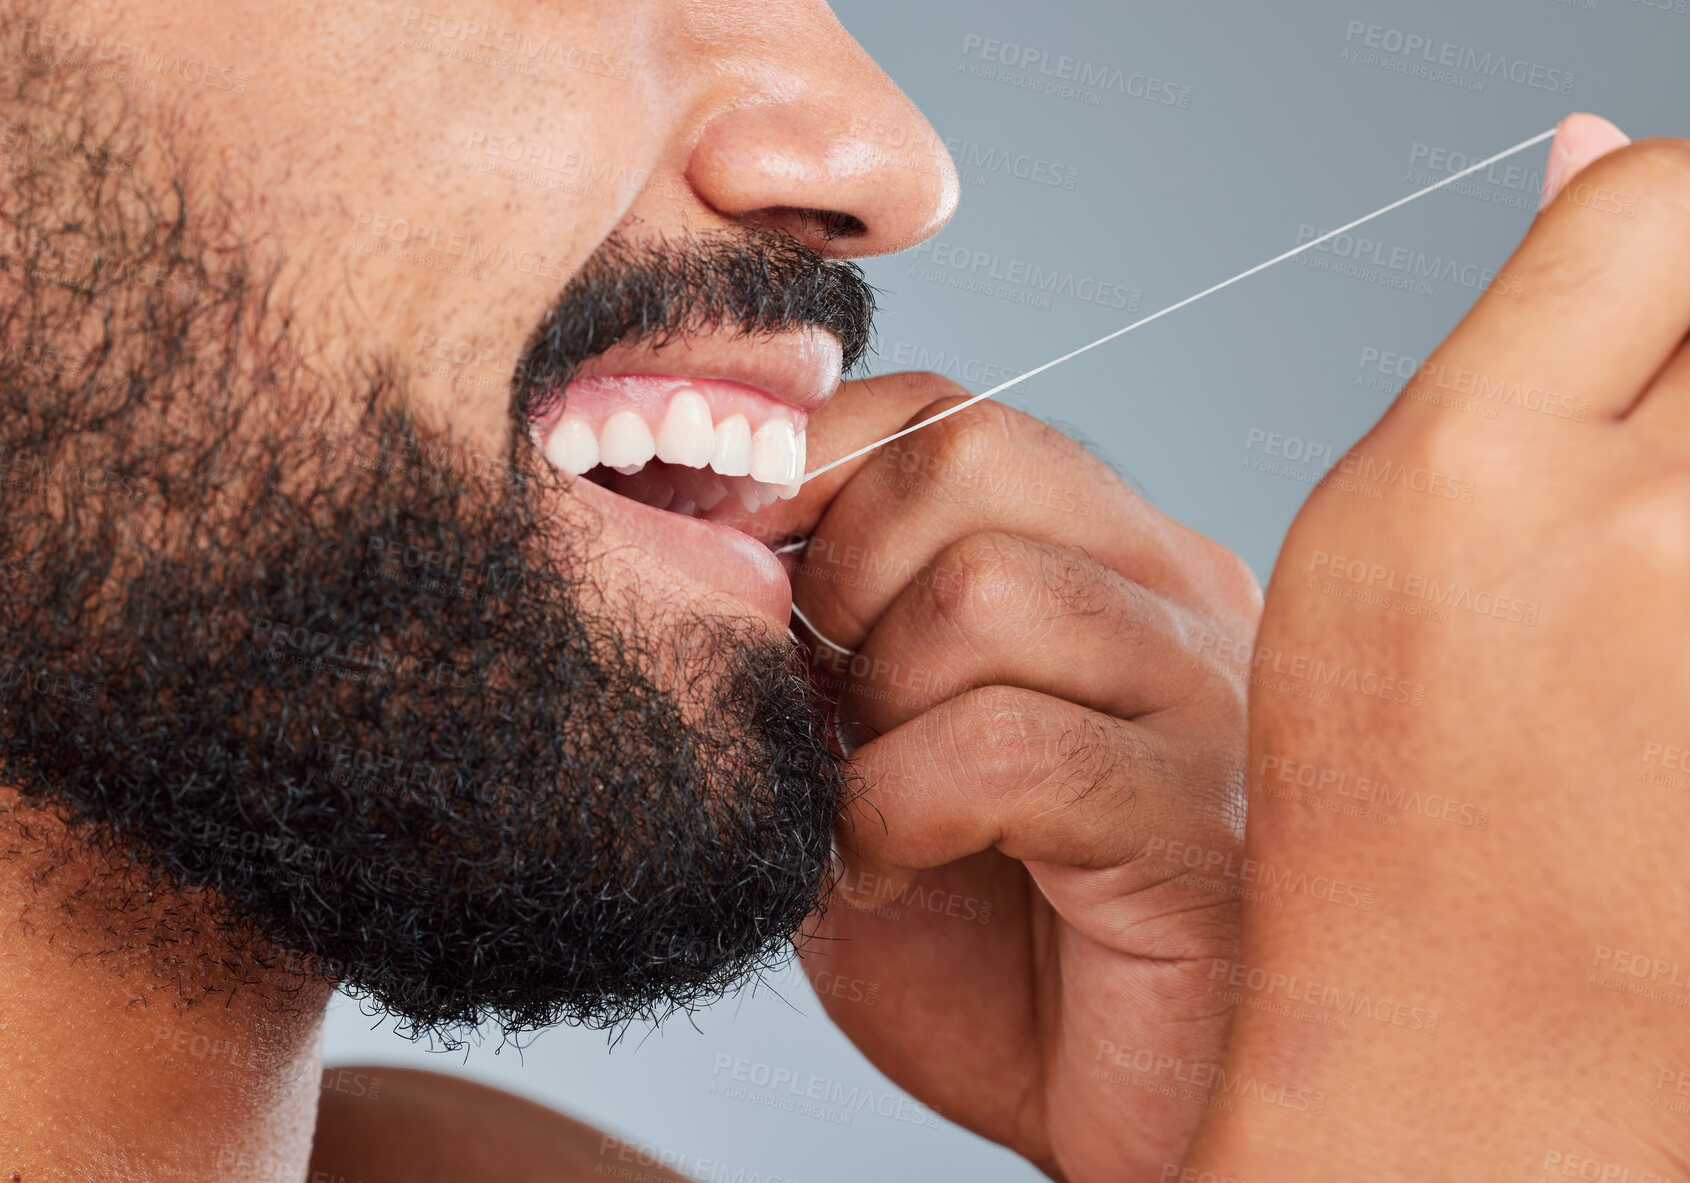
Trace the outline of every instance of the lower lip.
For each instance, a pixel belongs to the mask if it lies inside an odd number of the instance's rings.
[[[660,510],[622,496],[583,478],[573,482],[572,490],[587,505],[608,516],[622,520],[634,537],[632,541],[667,567],[692,580],[752,608],[780,632],[788,628],[791,611],[791,589],[785,565],[767,546],[737,530],[700,518]]]

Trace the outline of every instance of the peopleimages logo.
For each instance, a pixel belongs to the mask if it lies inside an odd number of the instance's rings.
[[[1367,990],[1312,981],[1228,959],[1214,958],[1208,980],[1235,991],[1246,992],[1261,999],[1303,1004],[1313,1008],[1334,1011],[1346,1016],[1370,1018],[1381,1024],[1431,1033],[1438,1031],[1439,1010],[1412,1004],[1389,994],[1375,995]]]
[[[1232,1073],[1218,1063],[1189,1060],[1148,1048],[1123,1045],[1110,1040],[1101,1040],[1094,1059],[1093,1079],[1111,1079],[1112,1075],[1101,1075],[1103,1065],[1119,1068],[1151,1081],[1164,1080],[1188,1086],[1197,1093],[1186,1092],[1185,1097],[1214,1108],[1230,1109],[1229,1101],[1235,1098],[1255,1101],[1317,1116],[1325,1113],[1325,1096],[1320,1091],[1277,1080],[1262,1078],[1251,1072]],[[1129,1083],[1117,1078],[1113,1083]]]
[[[984,185],[991,174],[1027,181],[1033,184],[1072,191],[1077,187],[1079,172],[1077,167],[1054,162],[1032,153],[1012,151],[958,138],[944,141],[964,184]]]
[[[1345,232],[1327,240],[1328,231],[1305,223],[1298,226],[1297,244],[1319,243],[1311,249],[1358,265],[1398,274],[1411,281],[1430,280],[1451,283],[1466,289],[1490,291],[1517,299],[1524,293],[1521,281],[1505,272],[1407,247],[1392,247],[1382,241]],[[1314,257],[1306,254],[1301,258],[1308,263]]]
[[[1051,307],[1051,297],[1064,297],[1121,311],[1137,311],[1142,304],[1142,292],[1135,288],[1078,273],[1068,268],[1033,263],[935,238],[917,246],[912,252],[910,275],[999,296],[1010,291],[1020,292],[1040,307]]]
[[[1442,81],[1454,81],[1438,71],[1476,75],[1469,89],[1482,89],[1484,78],[1496,79],[1564,95],[1573,94],[1575,73],[1539,64],[1501,52],[1487,51],[1419,34],[1357,20],[1348,21],[1343,56],[1364,65],[1387,65],[1400,72]],[[1393,62],[1380,61],[1381,54]]]
[[[961,72],[1005,82],[1015,80],[992,71],[994,65],[1018,72],[1016,85],[1062,97],[1081,99],[1094,106],[1102,94],[1108,92],[1180,109],[1190,108],[1192,87],[1146,74],[1067,55],[1053,54],[1048,50],[971,32],[964,35],[962,58],[975,60],[972,68],[967,60],[958,64]]]

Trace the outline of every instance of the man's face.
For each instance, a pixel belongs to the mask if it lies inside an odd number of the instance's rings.
[[[223,4],[121,2],[7,16],[0,396],[4,762],[10,787],[69,818],[102,860],[178,891],[218,924],[217,959],[256,973],[295,955],[427,1029],[489,1017],[520,1028],[571,1018],[605,1022],[706,998],[779,950],[820,896],[841,784],[821,712],[785,637],[790,592],[769,547],[707,518],[791,490],[807,419],[866,345],[872,300],[844,256],[899,250],[933,233],[954,208],[956,179],[931,130],[817,3],[476,3],[445,9],[340,1],[273,11]]]

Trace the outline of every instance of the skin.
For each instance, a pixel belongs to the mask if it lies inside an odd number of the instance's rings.
[[[1675,803],[1686,779],[1682,727],[1689,690],[1675,639],[1685,636],[1686,527],[1683,440],[1690,386],[1690,297],[1685,296],[1690,144],[1657,139],[1633,146],[1605,120],[1575,116],[1552,148],[1546,211],[1506,270],[1514,282],[1483,299],[1409,388],[1424,393],[1459,372],[1557,393],[1570,412],[1552,415],[1503,403],[1494,419],[1406,395],[1351,455],[1414,472],[1483,475],[1486,507],[1395,487],[1382,502],[1319,488],[1290,532],[1257,641],[1239,651],[1239,668],[1260,670],[1250,711],[1251,873],[1234,864],[1237,881],[1281,885],[1246,899],[1243,954],[1211,963],[1209,992],[1275,1004],[1240,1009],[1220,1091],[1190,1156],[1154,1176],[1189,1183],[1355,1178],[1417,1180],[1540,1177],[1651,1180],[1682,1178],[1690,1165],[1690,1130],[1677,1112],[1690,1038],[1682,1010],[1683,829]],[[1359,577],[1410,588],[1403,573],[1501,594],[1501,607],[1432,618],[1330,594],[1334,554],[1366,558]],[[1407,694],[1338,691],[1326,702],[1285,692],[1300,659],[1399,679]],[[1418,806],[1381,805],[1380,782],[1420,793]],[[1360,996],[1375,1004],[1359,1011],[1331,1000]],[[1313,1008],[1348,1024],[1305,1021]],[[1310,808],[1320,796],[1356,809]]]
[[[415,1183],[437,1183],[486,1177],[518,1183],[565,1183],[597,1177],[638,1178],[653,1183],[681,1183],[686,1177],[663,1167],[647,1150],[598,1131],[547,1108],[485,1086],[439,1074],[400,1069],[359,1067],[330,1071],[330,1085],[344,1081],[346,1088],[325,1088],[318,1118],[311,1183],[342,1178],[366,1181],[402,1179]]]
[[[565,45],[586,45],[649,66],[621,80],[570,70],[541,92],[507,73],[421,51],[404,57],[408,85],[390,87],[403,12],[385,4],[296,6],[279,29],[273,14],[213,3],[100,3],[64,18],[66,27],[177,55],[253,68],[244,95],[164,81],[160,100],[177,104],[199,157],[225,168],[231,187],[249,191],[252,226],[288,248],[280,283],[329,357],[381,349],[414,366],[415,413],[495,456],[510,426],[507,394],[481,373],[423,372],[426,340],[472,341],[507,377],[529,333],[568,276],[616,226],[671,233],[751,222],[781,226],[824,246],[826,238],[794,209],[847,208],[866,228],[849,253],[899,250],[934,232],[955,207],[956,181],[931,129],[819,5],[723,6],[592,4],[549,13],[534,5],[487,7],[481,17],[498,27],[539,28]],[[8,913],[0,942],[19,982],[0,1006],[0,1022],[19,1051],[0,1091],[0,1140],[34,1169],[72,1177],[297,1178],[310,1151],[324,989],[304,1000],[305,1018],[280,1026],[263,1005],[161,1017],[131,975],[74,955],[99,947],[97,916],[84,934],[34,903],[28,868],[12,865],[3,874]],[[425,267],[347,250],[358,214],[374,210],[549,253],[553,274],[503,273],[466,297],[463,283]],[[642,517],[609,501],[596,577],[612,598],[640,595],[652,611],[704,602],[753,621],[768,615],[764,603],[675,568],[644,543]],[[604,185],[567,195],[466,170],[461,145],[474,128],[568,147],[587,159],[663,175],[645,190]],[[241,1070],[209,1077],[196,1048],[231,1048]],[[907,143],[902,156],[887,157],[872,134]],[[99,1130],[97,1145],[66,1131]],[[830,96],[851,95],[849,115]],[[95,880],[100,866],[72,870]]]
[[[806,619],[834,646],[822,663],[844,677],[840,712],[859,742],[852,764],[868,785],[840,828],[847,873],[804,962],[831,1016],[886,1073],[955,1121],[1007,1143],[1060,1179],[1142,1178],[1181,1156],[1198,1110],[1093,1077],[1102,1047],[1115,1044],[1205,1062],[1221,1048],[1231,1009],[1208,998],[1201,971],[1233,947],[1238,903],[1228,889],[1150,856],[1156,839],[1233,850],[1242,825],[1239,750],[1227,740],[1244,715],[1244,686],[1236,671],[1194,642],[1201,636],[1247,639],[1261,603],[1255,579],[1237,558],[1152,510],[1116,475],[1071,440],[1003,406],[981,405],[921,431],[862,464],[827,505],[794,585]],[[1027,494],[1042,488],[1086,491],[1084,513],[1061,497]],[[839,983],[879,983],[872,1007]],[[955,396],[923,407],[921,420],[957,404]]]
[[[1235,852],[1241,843],[1242,750],[1227,741],[1243,725],[1243,679],[1216,654],[1247,643],[1260,603],[1256,581],[1237,557],[1157,513],[1081,446],[1015,410],[988,405],[916,433],[899,455],[854,461],[813,482],[802,496],[741,524],[775,538],[806,531],[819,540],[794,577],[800,610],[824,635],[869,659],[840,662],[842,716],[881,736],[856,748],[851,765],[866,787],[839,830],[846,874],[802,954],[829,1015],[888,1076],[948,1118],[1014,1149],[1060,1180],[1150,1178],[1182,1157],[1202,1108],[1093,1077],[1102,1047],[1135,1047],[1201,1064],[1218,1061],[1232,1009],[1210,998],[1205,974],[1215,957],[1235,957],[1238,901],[1231,890],[1152,856],[1154,838]],[[849,383],[815,422],[830,442],[820,462],[959,402],[954,384],[930,374]],[[959,506],[944,488],[1024,488],[1037,482],[1088,491],[1087,515],[1011,494]],[[875,583],[825,557],[867,546],[888,578]],[[429,1138],[439,1169],[484,1170],[485,1161]],[[876,672],[875,657],[893,652],[935,690],[911,694],[907,674]],[[348,1174],[333,1146],[318,1145],[314,1167]],[[363,1102],[324,1093],[324,1102],[356,1115]],[[596,1149],[580,1161],[583,1178],[603,1162]],[[909,467],[927,481],[887,480]],[[876,523],[872,541],[854,525]]]
[[[1269,755],[1420,788],[1490,812],[1485,831],[1420,815],[1383,828],[1253,792],[1248,853],[1269,864],[1366,884],[1377,900],[1371,914],[1288,895],[1282,908],[1246,908],[1244,961],[1266,971],[1361,990],[1441,1012],[1435,1035],[1393,1020],[1352,1022],[1349,1033],[1242,1008],[1227,1059],[1229,1071],[1292,1082],[1327,1099],[1323,1116],[1250,1102],[1210,1116],[1188,1165],[1190,1180],[1571,1178],[1677,1180],[1690,1170],[1690,1136],[1675,1083],[1690,1051],[1684,1007],[1683,734],[1690,694],[1682,648],[1690,623],[1686,428],[1690,423],[1690,142],[1660,139],[1629,145],[1612,126],[1583,118],[1568,126],[1561,189],[1508,266],[1520,296],[1486,295],[1430,363],[1559,392],[1588,408],[1582,420],[1505,407],[1491,420],[1404,396],[1357,450],[1480,481],[1484,509],[1402,491],[1376,502],[1320,490],[1297,519],[1268,592],[1260,648],[1396,673],[1426,687],[1418,709],[1358,694],[1318,708],[1267,692],[1251,701],[1252,790],[1277,779],[1262,763]],[[1455,609],[1442,621],[1365,606],[1326,593],[1309,567],[1314,550],[1485,589],[1538,605],[1532,625]]]
[[[935,132],[820,4],[733,5],[684,3],[476,4],[452,12],[492,27],[594,48],[629,71],[554,70],[542,82],[428,51],[395,51],[402,36],[451,46],[387,3],[309,4],[293,9],[283,30],[262,13],[211,3],[128,3],[94,4],[69,28],[94,28],[139,45],[253,69],[245,96],[212,91],[176,96],[193,112],[195,149],[250,187],[254,220],[268,225],[289,254],[281,282],[301,308],[324,308],[312,321],[330,351],[385,350],[415,365],[413,399],[419,416],[496,455],[511,429],[506,396],[488,377],[506,380],[531,331],[562,285],[614,228],[623,227],[642,237],[722,229],[744,221],[781,227],[836,258],[901,251],[935,233],[955,209],[958,182]],[[601,582],[613,593],[636,582],[659,590],[661,605],[709,603],[785,628],[785,617],[749,593],[725,596],[713,583],[655,557],[641,521],[607,499]],[[545,257],[472,287],[430,267],[349,249],[385,216]],[[576,154],[589,166],[654,174],[646,189],[608,183],[558,191],[465,168],[466,146],[479,133]],[[849,213],[866,227],[862,235],[828,245],[824,231],[795,212],[817,208]],[[441,340],[460,342],[490,361],[459,370],[438,364]]]
[[[1253,829],[1251,859],[1354,885],[1397,909],[1383,926],[1297,892],[1280,908],[1253,907],[1244,964],[1442,1000],[1454,1039],[1387,1045],[1394,1023],[1345,1041],[1250,1009],[1225,1062],[1229,1078],[1286,1082],[1334,1104],[1313,1137],[1272,1105],[1215,1106],[1187,1168],[1240,1178],[1447,1177],[1453,1162],[1490,1178],[1573,1157],[1663,1173],[1684,1169],[1683,1133],[1633,1098],[1684,1043],[1675,1011],[1635,997],[1592,996],[1583,970],[1592,950],[1663,947],[1685,902],[1668,888],[1681,842],[1650,805],[1591,790],[1679,724],[1683,674],[1661,637],[1683,635],[1682,423],[1685,147],[1651,143],[1614,156],[1550,211],[1515,261],[1519,290],[1487,297],[1437,358],[1450,367],[1568,389],[1592,409],[1588,428],[1527,412],[1482,421],[1408,398],[1363,446],[1416,467],[1494,473],[1513,515],[1451,520],[1452,507],[1402,494],[1359,508],[1323,489],[1292,533],[1285,562],[1370,548],[1374,564],[1489,587],[1520,581],[1546,644],[1526,650],[1495,616],[1449,621],[1386,614],[1284,579],[1260,645],[1456,688],[1417,716],[1373,698],[1328,712],[1258,694],[1248,764],[1240,762],[1243,674],[1220,659],[1248,642],[1259,599],[1241,564],[1154,514],[1071,443],[998,407],[930,429],[885,460],[858,462],[742,527],[751,538],[816,537],[791,586],[819,636],[867,660],[833,664],[864,793],[841,828],[847,876],[806,962],[834,1016],[873,1059],[925,1101],[1066,1179],[1170,1178],[1205,1106],[1151,1095],[1095,1068],[1124,1050],[1206,1070],[1220,1058],[1231,1002],[1213,989],[1214,967],[1234,959],[1238,884],[1188,873],[1169,846],[1238,858],[1245,770],[1286,751],[1319,768],[1377,768],[1489,811],[1499,841],[1480,855],[1439,833],[1356,834],[1331,816],[1283,810]],[[511,360],[556,289],[612,230],[652,235],[756,224],[782,228],[839,258],[919,243],[950,216],[957,185],[935,135],[817,5],[585,5],[560,14],[488,8],[490,25],[531,28],[637,66],[623,78],[582,69],[551,85],[423,49],[391,87],[395,12],[379,5],[309,6],[284,24],[215,6],[128,3],[89,4],[72,25],[197,60],[265,64],[240,98],[203,86],[168,96],[202,156],[249,194],[254,227],[284,248],[281,286],[325,357],[372,351],[415,363],[417,412],[493,456],[511,428],[502,392],[475,369],[422,365],[441,337]],[[0,1010],[15,1056],[0,1098],[0,1140],[36,1173],[73,1178],[298,1179],[313,1151],[323,987],[309,987],[279,1014],[260,989],[215,1011],[151,1007],[116,934],[99,893],[121,889],[97,863],[59,866],[46,898],[27,858],[7,866],[0,952],[19,983]],[[389,1106],[348,1114],[332,1086],[316,1169],[352,1162],[416,1177],[433,1130],[442,1178],[602,1166],[607,1146],[565,1119],[449,1082],[404,1077]],[[593,558],[610,603],[640,601],[654,614],[700,603],[784,631],[783,578],[752,543],[723,544],[741,560],[722,582],[680,554],[652,516],[599,497],[606,547]],[[363,225],[393,219],[541,250],[547,262],[475,286],[392,256],[346,249]],[[848,388],[816,420],[817,462],[951,405],[957,391],[921,375]],[[661,176],[663,184],[545,190],[462,164],[487,130]],[[1535,717],[1594,720],[1602,743],[1560,731],[1523,754],[1472,723],[1525,685]],[[917,909],[887,925],[882,901],[934,893],[994,905],[984,932]],[[952,491],[1026,487],[1085,487],[1098,520],[1005,491],[958,501]],[[1468,1085],[1499,1064],[1520,1065],[1525,1081],[1496,1113]],[[443,1101],[512,1132],[484,1147],[448,1136]],[[842,581],[827,557],[873,547],[892,576]],[[869,1015],[823,983],[879,981],[888,1003]],[[1640,217],[1602,217],[1601,193],[1638,195]],[[1557,1082],[1570,1062],[1592,1086],[1569,1111]],[[1571,807],[1547,814],[1519,788],[1551,788]],[[885,670],[898,662],[925,672],[919,689]],[[1007,1036],[987,1054],[970,1037],[985,1027]],[[1633,703],[1639,670],[1660,692]],[[1533,973],[1542,958],[1580,971]]]
[[[896,1079],[958,1121],[1027,1155],[1058,1179],[1116,1179],[1180,1156],[1198,1113],[1089,1076],[1105,1039],[1205,1062],[1220,1056],[1227,1012],[1204,996],[1200,968],[1233,948],[1237,900],[1147,856],[1156,837],[1234,851],[1241,839],[1243,681],[1190,637],[1240,642],[1253,630],[1260,592],[1239,560],[1157,514],[1079,446],[1024,415],[989,406],[924,431],[897,453],[921,478],[888,483],[883,459],[856,460],[751,520],[733,509],[712,516],[738,529],[714,564],[689,560],[650,511],[582,487],[604,523],[589,564],[608,610],[634,602],[652,619],[705,607],[784,635],[792,593],[825,635],[855,650],[919,654],[934,689],[909,698],[844,664],[834,687],[859,745],[852,763],[866,793],[841,826],[845,897],[934,886],[994,905],[991,925],[933,931],[924,917],[892,925],[839,899],[818,935],[838,938],[810,970],[884,981],[889,1005],[869,1016],[833,1005],[835,1019]],[[478,60],[395,44],[450,42],[386,3],[312,4],[275,16],[226,4],[110,0],[64,17],[65,28],[251,72],[240,94],[167,78],[135,101],[172,122],[244,199],[253,240],[280,245],[278,281],[304,340],[329,361],[379,353],[412,367],[414,413],[492,457],[508,439],[508,370],[560,286],[613,230],[638,239],[749,226],[779,227],[834,258],[900,251],[932,235],[954,210],[958,182],[936,134],[818,3],[485,4],[453,11],[501,30],[534,31],[632,68],[555,70],[540,83]],[[514,1177],[552,1152],[459,1162],[468,1144],[431,1144],[438,1096],[414,1079],[361,1117],[317,1077],[324,988],[294,996],[288,1020],[260,1002],[186,1011],[148,1003],[139,970],[107,955],[109,918],[97,907],[64,915],[78,884],[110,889],[109,868],[73,862],[45,897],[22,862],[0,875],[9,914],[0,943],[21,984],[0,1001],[0,1025],[22,1050],[0,1088],[0,1139],[37,1173],[74,1178],[297,1179],[306,1167],[319,1099],[328,1107],[314,1168],[376,1183],[382,1161],[405,1172],[427,1146],[442,1177]],[[812,421],[812,466],[953,404],[960,390],[939,378],[914,375],[845,385]],[[499,270],[485,283],[360,248],[382,218],[543,254],[539,268]],[[488,135],[575,153],[594,167],[651,173],[643,187],[600,182],[553,189],[472,167]],[[788,578],[763,544],[797,532],[818,537],[824,555],[866,544],[869,528],[888,577],[848,589],[813,555]],[[579,1145],[576,1127],[511,1100],[508,1120],[540,1146]],[[952,1047],[984,1024],[1012,1033],[1003,1058],[968,1059]],[[1030,484],[1084,490],[1090,512],[1079,515],[1017,492]],[[943,959],[976,966],[985,989],[960,1001]],[[924,766],[922,751],[941,732],[958,758]],[[442,340],[468,347],[469,365],[439,365]],[[386,1158],[333,1161],[358,1145],[390,1147]],[[956,504],[939,490],[956,486],[1000,490]],[[914,778],[931,807],[913,810],[898,796]]]

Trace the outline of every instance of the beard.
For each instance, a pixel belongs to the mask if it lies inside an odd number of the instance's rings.
[[[561,389],[574,365],[617,341],[731,321],[749,335],[820,324],[860,355],[873,305],[861,276],[782,235],[750,233],[639,248],[615,239],[593,259],[536,330],[513,388],[511,447],[490,461],[417,418],[398,367],[377,356],[328,364],[284,311],[265,251],[238,238],[239,208],[195,188],[193,173],[67,71],[9,52],[4,97],[16,132],[0,199],[0,530],[0,777],[16,795],[13,854],[54,828],[61,858],[96,857],[105,927],[203,994],[260,982],[329,980],[399,1018],[401,1032],[455,1040],[485,1022],[515,1033],[566,1021],[603,1027],[702,1005],[791,953],[791,941],[825,893],[844,781],[819,703],[793,646],[737,618],[646,613],[597,585],[589,566],[595,525],[527,440],[523,412]],[[175,160],[151,182],[125,162]]]

